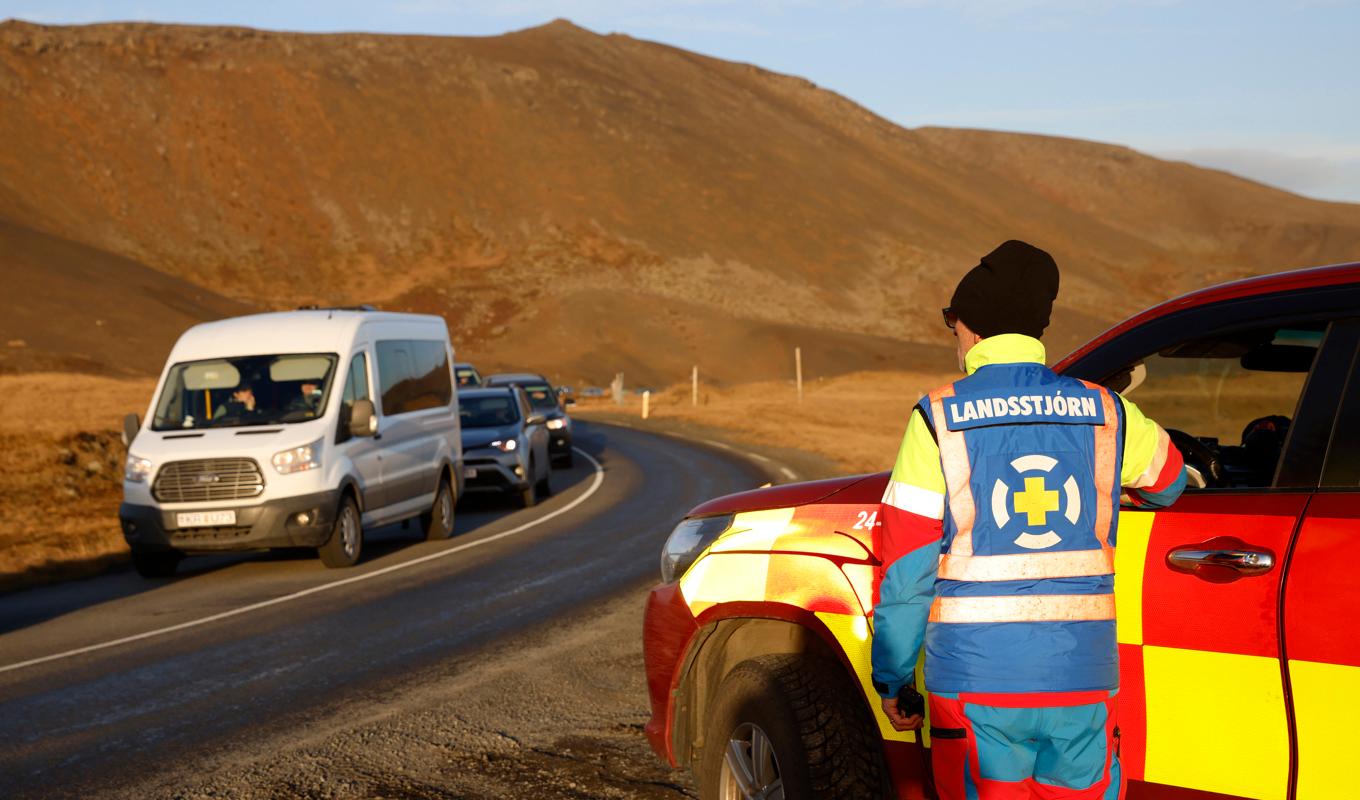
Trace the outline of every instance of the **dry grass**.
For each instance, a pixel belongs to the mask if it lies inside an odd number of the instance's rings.
[[[723,390],[703,389],[698,407],[691,405],[690,386],[677,386],[655,393],[651,399],[651,415],[658,419],[668,419],[725,430],[733,441],[809,451],[831,458],[846,472],[869,472],[890,469],[912,405],[926,392],[956,376],[939,373],[895,372],[860,372],[805,384],[804,398],[800,404],[792,382],[767,382],[746,384]],[[625,415],[634,420],[640,415],[641,397],[631,394],[622,410],[609,399],[579,402],[574,412],[584,417],[606,419]]]
[[[121,498],[121,470],[124,455],[118,432],[122,412],[143,411],[155,385],[152,379],[117,379],[57,373],[0,376],[0,397],[5,398],[0,412],[0,591],[91,574],[126,558],[127,550],[118,527],[117,508]]]

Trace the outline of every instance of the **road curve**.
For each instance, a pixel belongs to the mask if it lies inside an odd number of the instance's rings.
[[[366,559],[352,571],[327,570],[309,553],[189,559],[173,580],[147,581],[127,572],[0,597],[0,670],[0,708],[0,797],[90,796],[133,783],[167,763],[184,764],[254,732],[285,731],[304,717],[343,709],[348,700],[517,632],[569,616],[573,610],[643,582],[656,571],[660,545],[679,516],[703,499],[756,486],[766,477],[753,463],[730,453],[618,427],[578,422],[577,444],[592,459],[578,458],[576,468],[553,474],[554,497],[532,509],[511,512],[506,504],[476,499],[459,508],[455,537],[442,543],[415,542],[415,530],[384,529],[365,542]]]

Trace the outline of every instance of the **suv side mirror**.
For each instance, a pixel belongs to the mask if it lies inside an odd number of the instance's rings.
[[[352,435],[358,437],[368,437],[373,436],[377,433],[378,421],[375,408],[371,400],[367,399],[357,399],[351,408],[349,430]]]
[[[140,423],[139,416],[134,413],[129,413],[123,419],[123,426],[121,436],[122,441],[125,447],[130,446],[140,429]]]
[[[531,414],[526,420],[526,426],[541,425],[545,423],[546,419],[545,415],[541,414]]]

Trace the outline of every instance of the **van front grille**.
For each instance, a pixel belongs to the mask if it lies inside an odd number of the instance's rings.
[[[153,496],[160,502],[196,502],[247,499],[259,496],[264,490],[264,478],[256,461],[245,458],[223,458],[173,462],[168,463],[162,467],[153,484]]]

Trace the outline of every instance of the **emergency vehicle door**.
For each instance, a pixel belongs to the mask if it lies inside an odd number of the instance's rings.
[[[1297,743],[1295,798],[1302,800],[1355,797],[1357,791],[1354,758],[1355,719],[1360,712],[1360,644],[1356,621],[1360,619],[1360,582],[1355,555],[1360,551],[1360,362],[1353,360],[1347,371],[1349,377],[1325,456],[1320,489],[1311,501],[1287,563],[1284,603],[1284,647]]]
[[[1327,442],[1341,389],[1336,376],[1345,374],[1352,352],[1324,347],[1327,323],[1300,322],[1216,335],[1163,347],[1142,361],[1146,374],[1142,384],[1125,390],[1130,400],[1169,430],[1198,477],[1178,502],[1163,511],[1121,511],[1117,542],[1116,596],[1121,667],[1121,759],[1131,798],[1251,798],[1285,800],[1291,795],[1291,731],[1286,687],[1282,677],[1279,609],[1287,552],[1317,483],[1322,453],[1316,442]]]

